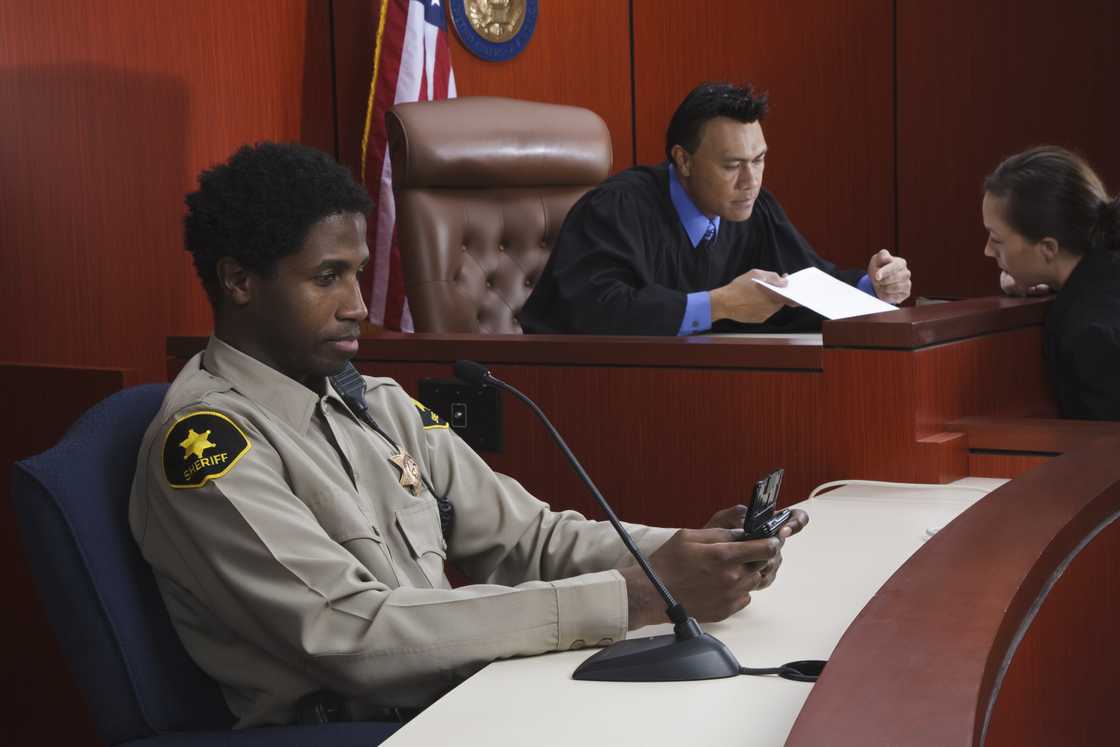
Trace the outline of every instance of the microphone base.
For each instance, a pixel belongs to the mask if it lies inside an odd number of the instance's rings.
[[[722,642],[708,634],[703,633],[696,637],[682,640],[672,634],[619,641],[597,653],[582,663],[571,677],[578,680],[621,682],[668,682],[724,678],[739,675],[740,666],[736,658]]]

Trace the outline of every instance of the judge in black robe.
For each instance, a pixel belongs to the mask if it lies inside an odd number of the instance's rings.
[[[525,332],[674,335],[708,331],[794,331],[819,329],[821,317],[805,308],[786,308],[787,300],[753,281],[784,285],[781,275],[814,266],[895,304],[908,297],[911,285],[906,261],[883,250],[871,258],[867,276],[860,271],[840,271],[818,256],[792,225],[777,201],[761,187],[767,147],[760,123],[767,110],[767,96],[725,82],[700,85],[686,96],[671,118],[666,134],[666,164],[633,168],[614,176],[576,202],[564,221],[546,267],[521,312],[520,321]]]
[[[863,278],[866,291],[870,289],[864,270],[841,270],[818,255],[790,221],[776,199],[766,189],[761,189],[750,218],[744,221],[722,220],[714,239],[693,247],[670,196],[670,170],[668,162],[652,167],[637,167],[618,173],[581,198],[569,212],[543,272],[519,318],[525,332],[666,335],[678,335],[685,312],[687,294],[716,288],[755,268],[785,274],[813,266],[854,286]],[[789,331],[819,331],[822,317],[808,309],[784,307],[763,323],[747,324],[723,320],[711,325],[714,332]]]
[[[1062,416],[1068,418],[1103,420],[1120,420],[1120,252],[1096,249],[1085,254],[1067,279],[1048,313],[1045,328],[1045,348],[1048,367]]]

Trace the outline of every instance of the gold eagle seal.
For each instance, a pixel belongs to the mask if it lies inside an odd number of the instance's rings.
[[[468,21],[475,32],[488,41],[496,43],[507,42],[518,34],[525,20],[526,0],[465,0],[464,4],[467,12]]]

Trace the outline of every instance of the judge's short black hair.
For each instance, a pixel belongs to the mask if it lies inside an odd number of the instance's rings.
[[[766,93],[756,93],[750,84],[739,85],[723,82],[707,82],[696,87],[686,96],[674,113],[667,128],[665,152],[668,159],[672,160],[671,152],[674,145],[680,145],[691,154],[699,147],[701,130],[704,123],[716,117],[726,117],[745,123],[761,121],[768,111],[768,99]]]
[[[199,177],[199,189],[186,196],[187,213],[184,220],[185,248],[192,254],[195,267],[213,307],[219,308],[222,296],[216,269],[218,260],[225,256],[235,259],[247,270],[270,277],[278,260],[299,250],[312,226],[323,218],[342,213],[370,213],[372,203],[365,189],[355,183],[349,171],[324,153],[309,147],[292,143],[261,142],[251,146],[243,146],[225,162],[202,172]]]

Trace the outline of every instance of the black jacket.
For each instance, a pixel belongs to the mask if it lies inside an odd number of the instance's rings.
[[[1078,264],[1059,293],[1047,316],[1045,346],[1048,367],[1062,416],[1068,418],[1103,420],[1120,420],[1120,253],[1105,251],[1089,252]]]

